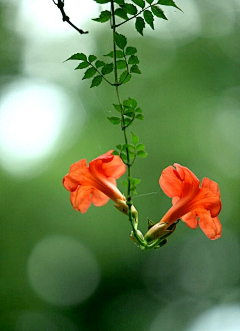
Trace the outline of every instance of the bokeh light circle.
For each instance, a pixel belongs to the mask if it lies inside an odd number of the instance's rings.
[[[26,175],[31,168],[35,168],[37,163],[51,154],[53,155],[58,149],[56,145],[61,133],[66,125],[69,118],[71,102],[63,89],[55,85],[33,79],[19,79],[8,85],[4,88],[0,100],[0,163],[5,170],[17,176]]]
[[[100,269],[98,263],[93,255],[86,247],[76,240],[70,237],[62,235],[54,235],[42,239],[34,248],[29,256],[27,268],[28,272],[28,277],[31,285],[35,292],[45,301],[57,306],[72,306],[83,302],[91,296],[99,284],[100,278]]]
[[[187,329],[186,331],[203,331],[201,330],[208,331],[239,331],[240,327],[240,303],[233,303],[229,304],[215,306],[203,313],[195,319]]]

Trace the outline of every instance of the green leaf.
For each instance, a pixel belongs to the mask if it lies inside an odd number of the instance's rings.
[[[138,151],[143,150],[145,149],[145,145],[143,144],[138,144],[136,147],[137,152]]]
[[[136,112],[141,113],[143,112],[142,109],[138,108],[134,111]]]
[[[139,60],[137,56],[135,55],[131,55],[128,61],[128,64],[138,64],[139,62]]]
[[[142,114],[138,114],[137,116],[136,114],[136,118],[140,120],[143,120],[144,118]]]
[[[124,55],[123,51],[120,50],[116,50],[116,58],[123,58],[124,56]],[[114,58],[114,53],[112,50],[111,52],[103,56],[107,56],[113,58]]]
[[[132,110],[128,110],[124,112],[124,116],[127,116],[133,118],[134,114],[134,111]]]
[[[142,0],[132,0],[132,2],[133,2],[140,7],[143,8],[145,7],[145,2]]]
[[[96,2],[100,4],[105,4],[109,2],[111,2],[111,0],[93,0]]]
[[[137,105],[137,101],[135,99],[129,98],[128,99],[123,101],[123,104],[125,107],[135,109]]]
[[[119,34],[116,32],[115,31],[114,38],[115,42],[117,46],[121,49],[124,49],[127,43],[127,39],[124,35],[120,34]]]
[[[155,5],[151,7],[152,13],[156,16],[163,19],[167,20],[167,18],[164,13],[163,11],[159,6]]]
[[[91,20],[102,23],[109,21],[111,17],[111,12],[107,10],[101,12],[99,17]]]
[[[126,48],[126,55],[132,55],[136,53],[137,51],[138,50],[134,47],[130,47],[130,46]]]
[[[132,125],[132,119],[128,118],[125,118],[124,122],[125,126],[126,127],[128,127],[131,123]]]
[[[148,2],[146,3],[153,4],[151,3],[155,0],[145,0]]]
[[[135,185],[135,186],[139,184],[141,181],[141,179],[134,178],[130,178],[130,180],[131,184]]]
[[[124,84],[128,82],[131,78],[131,73],[130,75],[126,69],[124,72],[123,71],[119,78],[119,82],[120,84]]]
[[[125,187],[128,187],[128,182],[125,180],[122,181],[122,182]]]
[[[182,10],[173,2],[175,1],[169,0],[159,0],[158,3],[159,4],[167,6],[172,6],[180,10],[181,12]]]
[[[139,138],[139,137],[132,132],[132,141],[134,146],[136,146],[137,142],[138,144]]]
[[[101,66],[105,65],[105,62],[97,60],[95,64],[96,68],[103,67]]]
[[[108,63],[104,65],[101,71],[102,74],[105,75],[111,73],[113,70],[113,63],[109,63],[108,65]]]
[[[71,56],[71,57],[64,61],[65,62],[69,60],[78,60],[87,61],[87,56],[83,53],[76,53]]]
[[[117,69],[123,69],[127,67],[126,61],[124,60],[118,60],[117,62],[116,60],[116,65]]]
[[[115,0],[113,1],[119,5],[124,5],[124,0]]]
[[[133,65],[130,69],[130,72],[133,73],[141,74],[141,71],[140,71],[138,66],[137,65]]]
[[[128,20],[127,12],[123,9],[121,8],[117,8],[114,12],[116,16],[118,16],[123,19],[126,20]]]
[[[146,155],[148,155],[145,151],[141,150],[137,152],[137,156],[144,158],[148,156]]]
[[[88,59],[90,63],[94,62],[95,61],[97,57],[94,55],[89,55]]]
[[[136,157],[135,153],[130,151],[129,150],[129,155],[130,159],[132,159]]]
[[[93,78],[92,83],[90,87],[90,88],[95,87],[101,84],[102,80],[102,76],[98,75],[97,76]]]
[[[121,122],[121,118],[117,117],[107,117],[109,121],[113,124],[115,124],[115,125],[120,123]]]
[[[123,147],[122,150],[125,151],[128,149],[129,150],[135,150],[135,149],[134,145],[130,144],[125,144],[121,147]]]
[[[84,61],[85,62],[81,62],[75,69],[75,70],[79,69],[83,69],[88,67],[90,64],[89,63]]]
[[[117,147],[116,148],[120,150],[122,150],[122,146],[123,145],[119,144],[115,146]]]
[[[119,152],[115,150],[112,152],[112,155],[118,155],[119,157]]]
[[[121,8],[124,8],[127,13],[131,15],[133,15],[137,14],[137,10],[136,6],[135,6],[132,4],[127,4],[127,3]]]
[[[127,157],[125,153],[123,152],[120,153],[120,157],[123,161],[127,161]]]
[[[137,17],[136,19],[135,26],[136,30],[142,35],[143,35],[143,30],[145,27],[145,22],[142,17]]]
[[[96,69],[92,67],[86,70],[83,78],[81,79],[85,80],[83,79],[88,79],[95,75],[96,73]]]
[[[119,112],[121,112],[121,108],[120,105],[116,104],[113,104],[113,105],[116,111],[117,110]]]
[[[116,50],[116,58],[123,58],[124,56],[124,55],[123,51],[119,50]]]
[[[152,11],[147,10],[146,9],[143,13],[144,18],[147,24],[149,24],[152,29],[154,29],[154,22],[153,24],[154,18],[151,12]]]
[[[130,80],[132,76],[130,73],[124,81],[123,84],[125,84],[130,81]]]

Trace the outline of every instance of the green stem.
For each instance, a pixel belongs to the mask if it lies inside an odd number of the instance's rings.
[[[127,163],[126,161],[128,182],[127,193],[128,216],[128,217],[132,227],[134,237],[135,237],[141,249],[145,250],[152,248],[158,244],[159,244],[159,239],[149,244],[148,245],[147,241],[139,236],[137,227],[138,225],[138,221],[137,217],[131,208],[133,207],[131,195],[131,184],[130,180],[131,176],[131,167],[133,163],[130,163],[130,157],[128,148],[126,148]],[[126,130],[129,125],[125,125],[124,112],[123,106],[121,102],[119,90],[119,84],[117,68],[116,62],[117,63],[116,51],[115,34],[117,25],[115,23],[114,5],[114,1],[112,0],[111,1],[112,26],[113,34],[113,38],[114,70],[115,82],[113,85],[115,86],[118,103],[120,107],[121,111],[121,127],[123,132],[125,144],[128,144],[128,142]]]
[[[124,110],[121,101],[120,97],[118,84],[119,84],[116,61],[116,49],[115,36],[116,28],[115,23],[114,2],[115,1],[111,0],[111,7],[112,21],[113,39],[113,43],[114,63],[114,67],[115,83],[116,93],[118,101],[121,111],[121,121],[122,125],[121,125],[124,136],[125,145],[129,143],[128,142],[125,123],[124,114]],[[135,235],[137,231],[134,223],[136,223],[132,216],[132,209],[131,188],[131,184],[130,180],[131,176],[131,168],[130,161],[129,150],[130,149],[126,148],[127,162],[126,161],[127,169],[128,184],[127,193],[128,217],[133,229]],[[137,235],[137,239],[140,245],[142,245],[142,241]]]

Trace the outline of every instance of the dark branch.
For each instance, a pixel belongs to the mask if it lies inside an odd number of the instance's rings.
[[[80,29],[71,22],[69,17],[66,14],[64,10],[64,0],[57,0],[57,2],[54,0],[52,0],[53,2],[59,9],[61,11],[62,17],[63,22],[67,22],[70,25],[77,31],[81,34],[87,34],[88,32],[89,31],[84,31],[81,29]]]

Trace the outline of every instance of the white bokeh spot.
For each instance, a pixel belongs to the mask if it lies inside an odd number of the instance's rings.
[[[56,144],[65,125],[69,117],[70,109],[69,111],[70,101],[63,89],[55,85],[30,79],[25,80],[23,79],[16,81],[5,88],[0,99],[0,165],[7,171],[16,176],[25,176],[28,171],[35,167],[39,161],[49,156],[50,152],[54,154],[54,147],[57,150]]]

